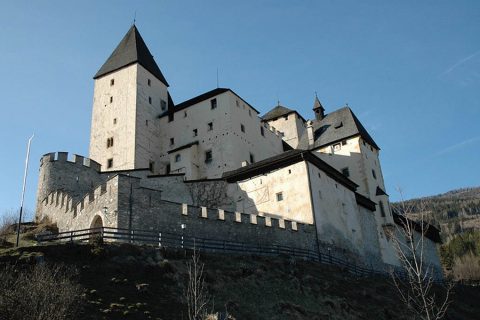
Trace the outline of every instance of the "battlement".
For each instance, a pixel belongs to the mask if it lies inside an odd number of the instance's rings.
[[[93,169],[98,172],[102,171],[101,170],[101,165],[97,162],[89,158],[84,157],[76,154],[72,154],[69,160],[69,156],[68,152],[56,152],[52,153],[48,153],[43,155],[40,160],[40,167],[42,167],[45,163],[50,162],[60,162],[71,163],[79,165],[84,167]]]
[[[277,136],[281,138],[283,137],[283,136],[282,132],[277,130],[277,129],[266,122],[263,122],[263,126],[271,132]]]
[[[233,212],[218,208],[197,207],[183,203],[181,206],[181,215],[186,216],[195,217],[200,219],[222,221],[228,221],[240,224],[255,225],[261,227],[284,230],[297,231],[304,229],[307,225],[299,222],[285,219],[265,216],[261,216],[256,214],[249,214],[237,211]]]

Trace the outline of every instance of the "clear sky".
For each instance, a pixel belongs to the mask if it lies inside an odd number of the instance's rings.
[[[34,210],[39,160],[43,153],[62,151],[88,156],[89,133],[93,92],[93,76],[113,50],[132,24],[135,13],[138,28],[170,85],[171,96],[178,103],[216,87],[216,70],[219,69],[220,86],[231,88],[264,114],[280,100],[281,104],[296,109],[306,118],[313,118],[312,108],[315,90],[328,113],[348,103],[381,148],[381,162],[388,193],[393,201],[399,198],[395,187],[402,187],[407,198],[436,194],[456,188],[480,185],[480,1],[257,1],[5,1],[0,1],[0,121],[1,153],[0,213],[19,207],[27,139],[34,132],[26,200],[27,209]]]

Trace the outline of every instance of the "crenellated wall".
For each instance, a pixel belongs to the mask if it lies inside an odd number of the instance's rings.
[[[70,160],[67,152],[47,153],[40,159],[39,176],[37,194],[37,200],[36,217],[42,217],[42,207],[41,203],[47,195],[57,190],[61,190],[71,198],[73,202],[78,202],[87,193],[100,184],[106,181],[107,176],[100,174],[101,166],[96,162],[88,158],[73,154]]]

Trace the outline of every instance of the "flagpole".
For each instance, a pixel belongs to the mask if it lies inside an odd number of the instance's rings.
[[[27,152],[25,163],[25,169],[24,174],[22,191],[20,208],[19,217],[17,228],[16,247],[20,246],[19,245],[20,227],[21,227],[22,215],[23,211],[24,199],[26,184],[27,175],[28,171],[29,159],[30,150],[31,142],[34,136],[34,134],[28,139]]]

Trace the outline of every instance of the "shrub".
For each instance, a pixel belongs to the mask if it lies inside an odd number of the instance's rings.
[[[40,320],[47,319],[52,320],[73,318],[81,303],[81,297],[82,291],[80,287],[72,281],[72,277],[75,273],[70,269],[57,265],[50,266],[46,264],[41,264],[21,271],[18,267],[9,265],[0,267],[0,320],[34,320]]]
[[[453,275],[456,280],[480,280],[480,257],[476,256],[471,252],[460,257],[456,257],[453,267]]]

